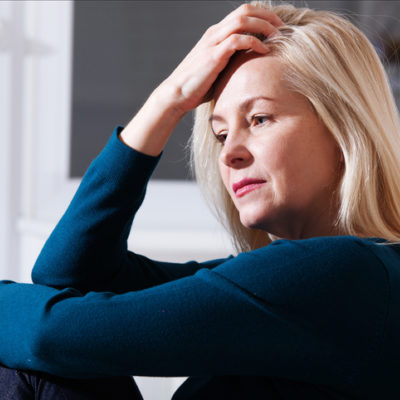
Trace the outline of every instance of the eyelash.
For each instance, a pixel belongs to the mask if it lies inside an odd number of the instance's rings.
[[[224,130],[220,132],[215,134],[214,135],[217,141],[223,145],[226,139],[227,135],[227,133],[222,133],[228,131]],[[262,125],[271,120],[273,116],[269,115],[256,115],[251,117],[251,123],[257,119],[267,119],[267,121],[261,123],[256,125]]]

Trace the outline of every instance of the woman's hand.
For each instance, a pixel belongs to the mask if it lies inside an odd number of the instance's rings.
[[[221,72],[227,65],[232,55],[239,50],[251,50],[264,55],[269,51],[268,46],[256,37],[247,33],[258,34],[268,37],[277,32],[277,27],[283,24],[279,17],[262,7],[245,3],[229,14],[219,23],[210,27],[196,45],[162,85],[169,85],[175,92],[175,96],[171,101],[184,113],[196,107],[203,102],[204,98]]]
[[[159,155],[177,124],[187,112],[195,108],[204,101],[205,97],[220,73],[226,66],[234,53],[241,50],[251,50],[261,54],[269,53],[268,47],[258,38],[248,33],[269,37],[277,32],[277,27],[284,23],[273,13],[260,6],[244,4],[229,14],[219,23],[210,27],[196,45],[167,79],[156,88],[142,108],[121,133],[121,139],[129,146],[143,153],[154,156]]]

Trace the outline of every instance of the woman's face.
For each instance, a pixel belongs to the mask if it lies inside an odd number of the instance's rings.
[[[242,53],[236,57],[215,85],[215,107],[211,122],[214,133],[223,144],[219,159],[220,173],[225,186],[239,212],[242,224],[250,228],[262,229],[278,237],[294,239],[335,234],[333,224],[337,209],[332,199],[338,182],[340,161],[340,152],[328,130],[319,120],[305,97],[288,89],[283,80],[284,66],[276,57]]]

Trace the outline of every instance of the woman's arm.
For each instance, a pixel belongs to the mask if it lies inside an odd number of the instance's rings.
[[[62,376],[80,378],[113,375],[181,376],[240,375],[274,376],[318,384],[357,385],[358,373],[366,367],[379,369],[388,303],[390,295],[386,272],[382,264],[368,247],[378,246],[352,237],[333,237],[293,241],[277,241],[266,247],[240,255],[211,270],[203,268],[192,276],[140,291],[121,294],[91,292],[85,295],[74,289],[59,290],[45,286],[0,282],[0,362],[12,368],[35,369]],[[383,252],[395,252],[381,247]]]
[[[33,282],[59,288],[73,287],[83,292],[91,290],[102,291],[112,291],[118,293],[141,289],[192,274],[203,265],[215,266],[219,261],[202,264],[193,262],[182,264],[156,262],[127,250],[127,241],[133,218],[143,200],[147,182],[159,158],[142,154],[128,147],[117,138],[121,128],[117,128],[106,147],[88,169],[72,202],[47,241],[32,271]]]
[[[173,129],[185,113],[201,103],[217,77],[237,50],[248,49],[265,54],[269,49],[258,39],[240,32],[262,33],[266,36],[276,31],[275,27],[281,23],[278,17],[262,8],[246,4],[238,8],[218,24],[210,28],[198,43],[172,74],[154,91],[142,108],[122,132],[115,133],[105,149],[93,163],[83,179],[79,189],[70,206],[50,237],[42,251],[33,270],[32,277],[34,282],[56,287],[74,287],[84,292],[91,290],[111,290],[117,292],[142,289],[193,273],[202,266],[192,262],[184,266],[165,263],[154,263],[144,257],[127,252],[127,240],[134,215],[143,200],[147,182],[156,164],[157,159]],[[216,261],[206,265],[212,267],[220,262]],[[117,137],[119,133],[124,145]]]

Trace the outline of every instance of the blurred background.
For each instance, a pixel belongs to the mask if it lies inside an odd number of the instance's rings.
[[[208,26],[217,22],[241,3],[236,1],[3,1],[0,7],[0,278],[29,282],[31,269],[41,247],[70,201],[85,170],[104,145],[117,125],[125,125],[140,107],[151,92],[175,67],[197,41]],[[190,135],[193,117],[189,113],[177,128],[149,185],[146,200],[135,221],[135,239],[129,238],[129,248],[153,258],[174,261],[201,260],[228,255],[232,250],[228,239],[203,202],[187,166],[186,142]],[[365,32],[375,46],[385,65],[398,106],[400,102],[400,1],[290,1],[298,6],[305,5],[312,8],[333,10],[346,15]],[[168,379],[138,378],[145,399],[167,400],[183,379]]]

